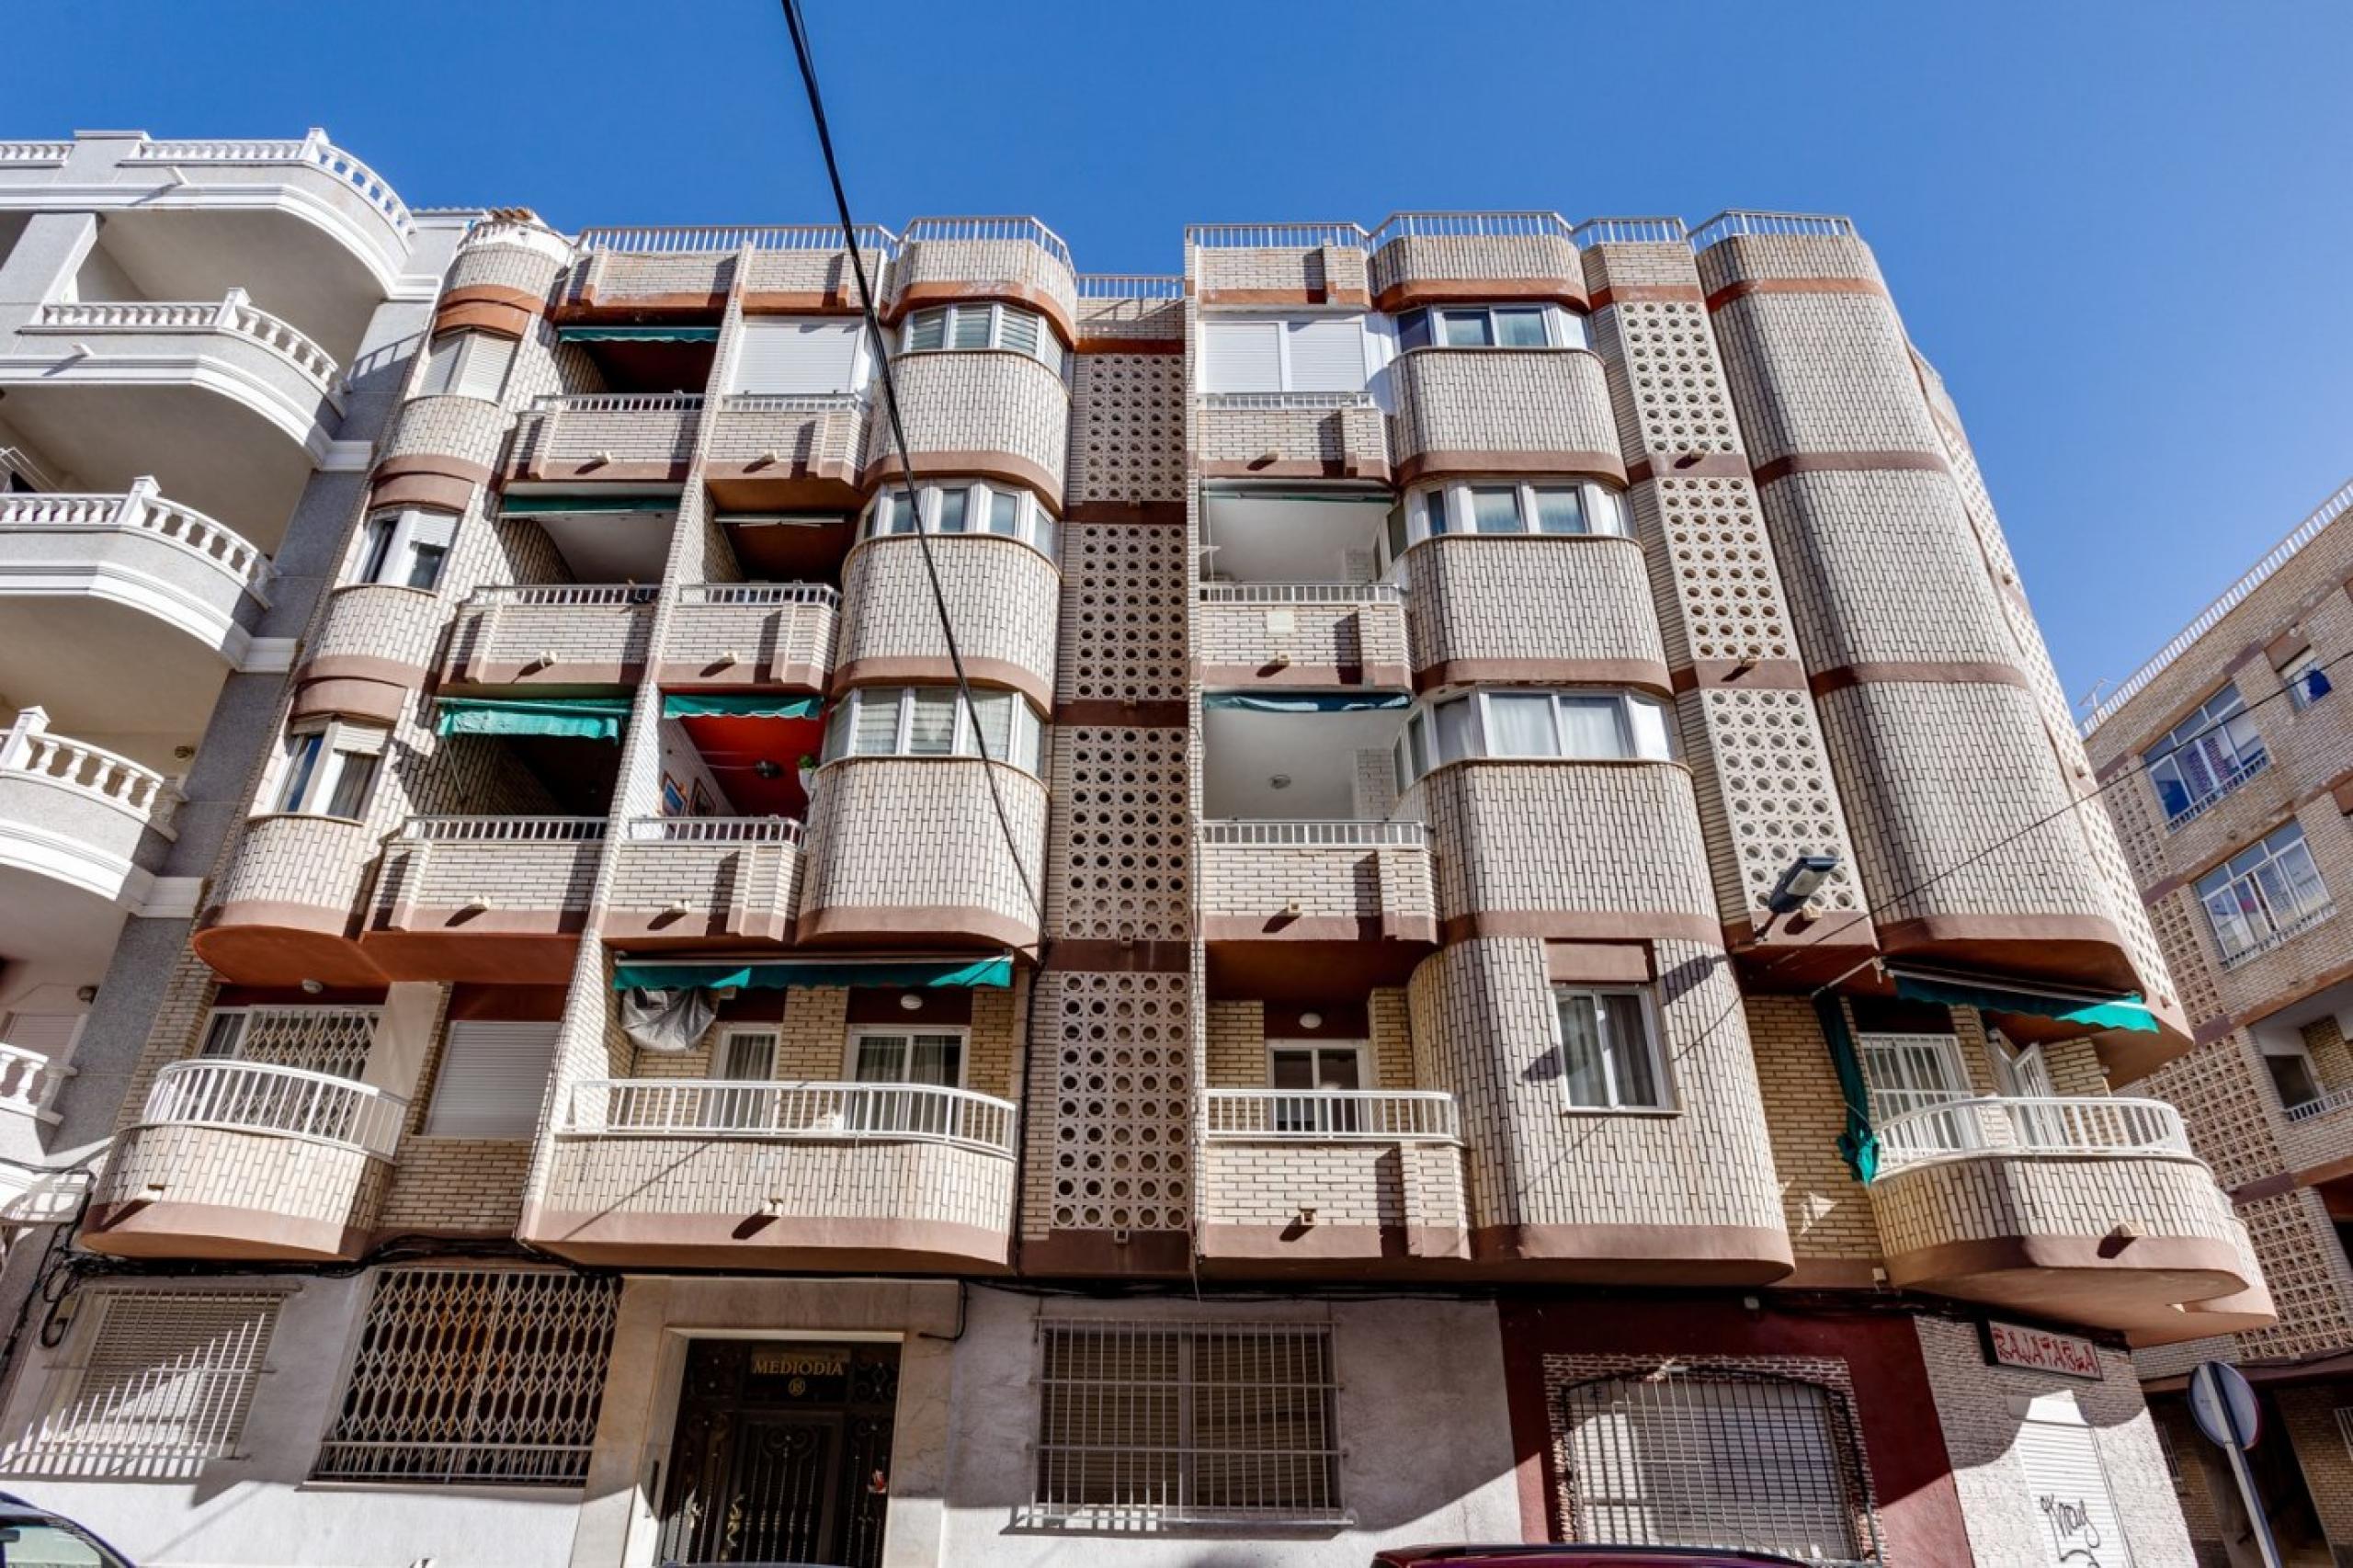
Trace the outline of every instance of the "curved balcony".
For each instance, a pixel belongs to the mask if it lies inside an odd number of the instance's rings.
[[[1067,244],[1052,231],[1031,217],[918,218],[907,227],[891,271],[890,312],[892,318],[926,304],[961,300],[997,300],[1036,308],[1051,318],[1066,344],[1076,341],[1077,284]]]
[[[1428,348],[1406,352],[1392,367],[1396,408],[1392,444],[1399,483],[1444,475],[1600,475],[1624,482],[1625,472],[1606,374],[1599,357],[1580,348]]]
[[[1422,304],[1461,301],[1551,301],[1583,308],[1586,301],[1581,257],[1565,222],[1550,212],[1486,212],[1479,213],[1399,213],[1384,223],[1368,266],[1376,309],[1392,313]]]
[[[1392,469],[1388,422],[1370,392],[1211,392],[1199,397],[1196,426],[1203,474],[1211,478],[1341,478],[1389,482]]]
[[[702,394],[676,393],[600,392],[541,395],[517,424],[510,459],[510,477],[532,481],[677,483],[685,479],[694,449],[704,401]]]
[[[199,955],[223,978],[237,983],[285,986],[313,979],[328,985],[381,985],[387,977],[354,941],[354,915],[377,845],[366,824],[351,819],[290,813],[252,817],[218,880],[191,941]]]
[[[165,778],[113,753],[47,732],[44,710],[27,709],[0,736],[0,905],[29,911],[53,896],[59,883],[105,903],[132,905],[145,900],[153,880],[135,861],[139,845],[151,829],[169,836],[179,792]]]
[[[1870,1188],[1892,1284],[2069,1321],[2171,1339],[2187,1309],[2262,1288],[2262,1280],[2243,1254],[2232,1204],[2191,1149],[2178,1112],[2162,1101],[2093,1096],[1970,1099],[1934,1105],[1897,1117],[1876,1128],[1881,1163]]]
[[[332,589],[324,618],[294,676],[293,719],[339,713],[390,724],[398,720],[413,695],[427,683],[448,613],[443,600],[433,591],[395,585],[353,584]]]
[[[926,472],[964,474],[1020,483],[1036,492],[1057,515],[1061,511],[1068,438],[1068,392],[1053,369],[1029,355],[1010,350],[947,350],[901,354],[892,363],[909,460]],[[870,489],[896,472],[887,419],[870,421],[862,484]]]
[[[123,1256],[321,1260],[356,1258],[370,1241],[408,1108],[405,1099],[369,1085],[325,1074],[260,1062],[200,1059],[172,1062],[158,1072],[138,1122],[122,1134],[96,1187],[79,1241],[92,1250]]]
[[[69,724],[95,724],[128,733],[165,731],[209,710],[226,671],[243,662],[250,639],[244,621],[267,603],[274,568],[254,545],[199,512],[160,498],[154,480],[142,477],[124,494],[0,494],[0,688],[27,700],[39,699]]]
[[[660,680],[665,688],[781,688],[823,692],[830,684],[835,665],[841,594],[829,585],[793,583],[717,583],[680,585],[661,655]]]
[[[1042,710],[1052,710],[1062,584],[1053,563],[1025,542],[985,535],[934,535],[927,539],[966,672],[972,680],[1019,691]],[[842,635],[835,684],[842,687],[858,684],[949,682],[955,678],[940,615],[926,568],[923,540],[908,536],[874,539],[855,546],[844,568]]]
[[[568,982],[604,846],[607,821],[599,817],[484,816],[413,816],[387,846],[360,942],[363,953],[391,980],[559,984]]]
[[[1370,1259],[1461,1261],[1470,1256],[1462,1154],[1454,1101],[1448,1094],[1425,1091],[1304,1091],[1211,1088],[1200,1104],[1201,1254],[1205,1262],[1245,1273],[1347,1271]]]
[[[721,506],[745,510],[853,508],[858,505],[861,459],[868,429],[869,403],[861,392],[791,394],[730,393],[716,400],[705,466],[705,479]]]
[[[1418,542],[1406,555],[1412,583],[1407,606],[1415,687],[1422,690],[1481,681],[1628,686],[1665,697],[1670,687],[1643,547],[1632,539],[1604,535],[1566,537],[1502,534],[1449,534]]]
[[[478,587],[458,609],[441,670],[441,683],[451,691],[607,689],[634,686],[642,679],[658,588],[625,584],[598,585],[562,584]]]
[[[1212,983],[1223,994],[1284,995],[1283,974],[1310,971],[1326,994],[1352,993],[1375,985],[1399,985],[1438,937],[1425,825],[1417,821],[1302,821],[1227,820],[1197,824],[1201,925]]]
[[[733,938],[759,943],[787,942],[799,897],[801,824],[784,818],[652,817],[631,820],[625,839],[619,845],[601,933],[608,942],[638,949],[676,944],[705,947]]]
[[[796,933],[801,943],[912,945],[924,948],[1026,947],[1038,940],[1040,915],[1028,890],[1040,888],[1047,801],[1043,782],[1013,766],[961,757],[851,756],[827,763],[815,773],[803,858],[803,890]],[[1017,863],[991,797],[991,768],[1021,859]]]
[[[1274,686],[1406,687],[1406,614],[1399,589],[1384,584],[1220,583],[1201,585],[1194,630],[1194,652],[1203,685],[1222,687]]]
[[[1006,1101],[963,1090],[921,1085],[663,1080],[594,1080],[571,1084],[559,1102],[544,1189],[527,1208],[519,1233],[529,1244],[581,1262],[609,1265],[780,1269],[965,1270],[1007,1265],[1017,1146],[1016,1108]]]

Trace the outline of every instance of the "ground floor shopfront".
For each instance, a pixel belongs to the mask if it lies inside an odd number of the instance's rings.
[[[29,1349],[7,1399],[7,1487],[90,1521],[148,1564],[583,1565],[782,1562],[1228,1568],[1264,1563],[1361,1568],[1378,1546],[1435,1540],[1742,1539],[1834,1562],[2186,1568],[2194,1561],[2158,1443],[2121,1351],[1909,1311],[1858,1294],[1129,1295],[907,1280],[576,1275],[558,1270],[430,1264],[324,1276],[110,1280],[84,1290],[52,1346]]]

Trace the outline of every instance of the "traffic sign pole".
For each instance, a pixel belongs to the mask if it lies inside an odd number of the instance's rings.
[[[2260,1437],[2260,1407],[2250,1385],[2235,1368],[2222,1362],[2200,1363],[2191,1375],[2188,1391],[2191,1415],[2204,1436],[2226,1452],[2265,1568],[2284,1568],[2245,1454]]]

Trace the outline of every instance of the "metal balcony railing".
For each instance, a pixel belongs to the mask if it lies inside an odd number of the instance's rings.
[[[1874,1129],[1880,1152],[1879,1176],[1928,1163],[1991,1154],[2195,1157],[2178,1110],[2163,1101],[2111,1096],[1989,1096],[1950,1100],[1917,1108],[1890,1119]]]
[[[2353,1088],[2345,1088],[2324,1094],[2315,1098],[2283,1107],[2284,1119],[2293,1123],[2316,1119],[2353,1107]]]
[[[627,824],[627,838],[632,843],[800,843],[802,836],[802,824],[799,820],[779,817],[633,817]]]
[[[1371,1091],[1211,1088],[1203,1091],[1201,1127],[1206,1140],[1294,1140],[1305,1142],[1460,1142],[1456,1105],[1450,1094],[1434,1091]]]
[[[411,817],[404,824],[399,836],[409,841],[452,842],[594,842],[605,836],[607,823],[603,817],[553,816],[442,815]]]
[[[559,1132],[585,1136],[635,1136],[940,1142],[1010,1158],[1015,1150],[1016,1107],[1009,1102],[967,1090],[926,1085],[757,1081],[602,1079],[574,1082],[565,1098]]]
[[[804,605],[837,609],[840,602],[839,590],[829,585],[800,583],[744,583],[682,584],[678,590],[679,604],[689,605],[772,607]]]
[[[1066,268],[1073,266],[1069,250],[1062,237],[1038,219],[1027,216],[956,216],[917,219],[910,222],[901,236],[903,243],[953,241],[973,242],[1009,241],[1034,243],[1056,258]]]
[[[1415,820],[1215,819],[1198,823],[1198,838],[1202,845],[1349,848],[1424,847],[1427,844],[1425,824]]]
[[[1853,238],[1856,233],[1851,220],[1844,216],[1736,210],[1728,210],[1707,221],[1688,236],[1694,251],[1703,250],[1724,238],[1735,235]]]
[[[1210,583],[1201,585],[1199,597],[1204,603],[1356,605],[1379,603],[1402,604],[1402,592],[1393,585],[1361,583]]]
[[[353,1080],[303,1069],[233,1060],[189,1060],[161,1068],[146,1100],[142,1121],[150,1126],[198,1126],[304,1138],[350,1148],[380,1159],[390,1159],[395,1152],[408,1104],[404,1097]]]

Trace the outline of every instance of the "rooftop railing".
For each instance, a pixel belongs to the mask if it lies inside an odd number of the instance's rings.
[[[1026,216],[952,216],[917,219],[910,222],[900,237],[903,244],[927,242],[1027,242],[1040,245],[1067,268],[1073,266],[1069,248],[1061,236],[1036,218]]]
[[[1685,244],[1690,236],[1680,216],[1591,218],[1574,226],[1571,232],[1572,239],[1579,247],[1605,244]]]
[[[1707,221],[1688,237],[1694,251],[1703,250],[1723,239],[1733,235],[1851,238],[1856,236],[1852,221],[1845,216],[1737,210],[1728,210]]]
[[[1889,1119],[1874,1128],[1880,1153],[1879,1175],[1945,1160],[1999,1153],[2091,1156],[2195,1156],[2179,1113],[2171,1104],[2154,1100],[2099,1096],[1991,1096],[1949,1100],[1926,1106]]]
[[[1422,211],[1392,213],[1367,237],[1371,249],[1401,237],[1573,237],[1574,227],[1556,211]]]
[[[1180,275],[1080,274],[1075,278],[1076,297],[1083,300],[1174,300],[1183,298],[1184,279]]]
[[[816,224],[741,225],[601,226],[582,229],[575,243],[582,249],[636,255],[688,255],[722,254],[745,249],[774,252],[841,250],[841,232],[837,224]],[[853,229],[859,248],[895,256],[900,239],[880,225],[865,224]]]
[[[127,162],[174,165],[301,164],[321,168],[353,188],[381,214],[404,237],[414,236],[412,214],[385,180],[355,156],[331,143],[323,129],[313,128],[301,141],[147,141],[132,152]]]
[[[574,1082],[565,1098],[558,1131],[577,1136],[644,1136],[772,1140],[917,1142],[947,1143],[1007,1158],[1015,1153],[1016,1106],[993,1096],[951,1087],[910,1084],[808,1082],[601,1079]]]
[[[1458,1142],[1460,1139],[1456,1103],[1449,1094],[1434,1091],[1295,1090],[1272,1088],[1211,1088],[1203,1093],[1201,1127],[1209,1141],[1393,1142]]]
[[[146,1125],[197,1126],[305,1138],[353,1149],[382,1160],[393,1157],[408,1104],[403,1097],[358,1081],[324,1073],[255,1062],[197,1059],[170,1063],[158,1072],[141,1118]]]

